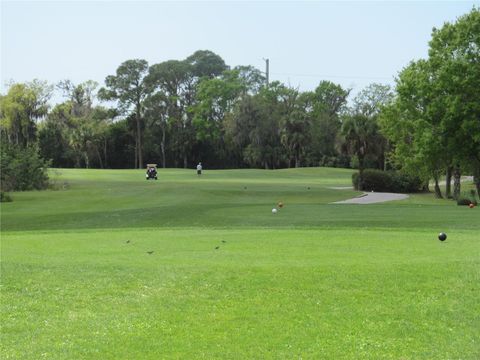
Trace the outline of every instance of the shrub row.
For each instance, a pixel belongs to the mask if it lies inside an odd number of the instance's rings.
[[[422,191],[423,185],[423,181],[418,177],[401,172],[391,171],[385,171],[374,169],[365,169],[363,172],[363,176],[360,180],[360,174],[355,172],[352,176],[353,189],[367,191],[390,192],[403,193],[413,193]]]
[[[11,196],[8,194],[2,191],[0,191],[0,202],[11,202],[12,200]]]
[[[47,170],[49,163],[40,157],[37,148],[33,146],[24,148],[13,146],[6,144],[2,144],[0,158],[0,191],[6,192],[13,191],[39,190],[47,188],[48,184],[48,179]]]
[[[470,206],[468,205],[472,204],[476,206],[478,205],[478,203],[476,199],[476,194],[475,190],[472,189],[469,193],[467,192],[462,193],[460,197],[459,197],[457,201],[457,205]]]

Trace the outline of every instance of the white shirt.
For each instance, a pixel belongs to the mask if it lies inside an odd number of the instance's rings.
[[[197,170],[202,170],[202,165],[200,164],[197,165]]]

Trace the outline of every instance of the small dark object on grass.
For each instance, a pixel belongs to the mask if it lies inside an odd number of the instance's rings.
[[[307,187],[308,190],[310,190],[310,187]]]
[[[216,246],[215,249],[217,250],[221,247],[218,246]]]
[[[146,252],[150,255],[154,253],[154,251],[148,251]]]
[[[442,232],[438,235],[438,239],[441,241],[445,241],[447,239],[447,235],[444,233]]]
[[[245,191],[247,188],[248,187],[244,187]]]
[[[127,244],[130,243],[130,240],[127,240],[126,242]]]
[[[222,240],[222,243],[226,243],[226,241],[224,240]]]

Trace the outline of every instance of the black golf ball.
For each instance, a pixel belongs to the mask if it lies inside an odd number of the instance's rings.
[[[438,239],[441,241],[445,241],[447,239],[447,235],[446,234],[442,232],[442,234],[441,232],[438,236]]]

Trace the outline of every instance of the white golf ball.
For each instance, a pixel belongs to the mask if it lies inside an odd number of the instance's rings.
[[[273,208],[272,211],[273,214],[276,214],[277,213],[277,209],[275,208]]]

